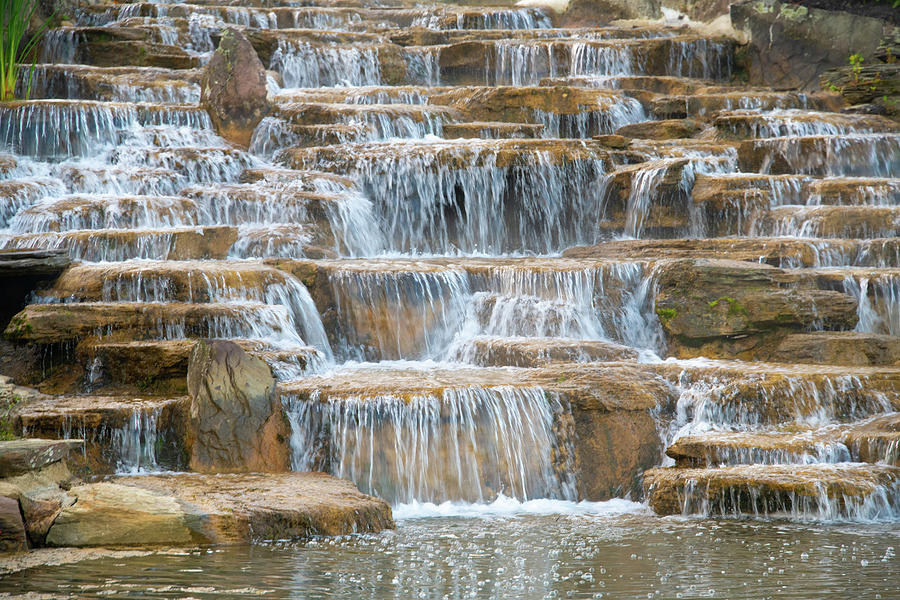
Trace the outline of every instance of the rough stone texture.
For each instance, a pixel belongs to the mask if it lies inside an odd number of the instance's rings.
[[[187,379],[191,402],[191,417],[190,466],[192,470],[204,472],[235,471],[254,471],[277,472],[289,470],[290,464],[287,439],[289,434],[275,390],[275,381],[270,368],[262,359],[250,355],[234,342],[224,341],[198,342],[191,356]]]
[[[71,449],[81,446],[83,440],[55,440],[33,439],[21,439],[9,441],[0,441],[0,478],[12,477],[36,470],[65,458]]]
[[[227,29],[222,35],[219,45],[206,68],[201,87],[201,104],[206,107],[219,134],[226,139],[241,146],[248,147],[254,128],[270,109],[267,99],[265,68],[248,40],[237,29]]]
[[[787,335],[780,343],[768,359],[777,362],[847,365],[900,365],[900,338],[895,336],[852,332],[811,332]]]
[[[192,534],[192,527],[199,529],[201,516],[184,508],[175,498],[145,490],[113,483],[98,483],[74,487],[67,493],[76,500],[58,515],[46,537],[46,544],[52,546],[75,546],[161,544],[185,545],[206,541]]]
[[[204,475],[192,474],[125,477],[108,482],[78,486],[68,492],[78,500],[60,513],[47,536],[47,544],[53,546],[228,544],[267,540],[378,531],[393,526],[390,508],[385,502],[362,494],[350,483],[321,473],[287,473],[275,475]]]
[[[18,502],[10,498],[0,496],[0,553],[5,552],[19,552],[27,549],[27,545],[25,528]]]
[[[145,423],[151,416],[156,425],[156,438],[153,451],[159,469],[184,470],[187,465],[185,450],[189,420],[190,399],[186,396],[172,398],[131,394],[122,396],[81,395],[69,396],[49,396],[26,403],[15,410],[16,430],[27,430],[30,434],[48,438],[60,438],[76,424],[77,428],[90,442],[67,456],[66,463],[77,475],[94,476],[114,473],[122,460],[121,449],[110,432],[126,429],[138,415]]]
[[[822,88],[837,91],[850,105],[872,105],[888,114],[896,116],[900,113],[900,63],[895,62],[890,64],[863,64],[857,71],[853,68],[846,66],[826,71],[820,79]]]
[[[558,18],[562,26],[566,27],[603,25],[615,20],[628,19],[658,19],[661,15],[660,4],[659,0],[570,0],[565,12]]]
[[[846,65],[849,55],[857,53],[869,58],[873,56],[881,41],[894,28],[888,23],[878,19],[784,3],[777,0],[749,0],[731,5],[731,16],[734,27],[747,33],[750,40],[747,56],[749,80],[751,84],[760,84],[782,89],[795,88],[807,90],[819,88],[819,78],[827,69]]]
[[[670,353],[679,356],[732,356],[751,359],[770,351],[786,333],[809,328],[813,323],[821,322],[826,329],[844,330],[853,328],[857,322],[856,301],[849,295],[834,291],[816,289],[814,282],[796,273],[768,266],[735,261],[698,259],[673,261],[662,266],[659,272],[656,311],[668,339]]]

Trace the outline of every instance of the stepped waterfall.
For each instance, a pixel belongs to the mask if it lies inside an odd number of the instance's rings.
[[[67,597],[178,597],[263,595],[320,598],[894,597],[900,585],[900,120],[886,100],[850,106],[844,88],[762,86],[746,35],[676,18],[656,1],[652,18],[638,12],[598,16],[600,3],[422,2],[415,0],[90,1],[64,3],[19,69],[15,100],[0,102],[0,276],[10,292],[0,304],[0,502],[0,551],[29,551],[19,564],[0,552],[0,592]],[[238,140],[212,95],[222,63],[230,70],[224,89],[254,86],[261,111]],[[895,77],[896,26],[866,67]],[[70,558],[40,558],[43,547],[64,548]]]

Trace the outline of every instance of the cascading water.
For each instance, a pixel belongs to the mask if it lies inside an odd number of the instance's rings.
[[[396,503],[462,501],[483,503],[493,501],[501,494],[522,500],[533,498],[575,499],[572,466],[563,457],[571,457],[569,435],[554,422],[564,409],[561,402],[539,388],[474,388],[462,387],[404,397],[394,396],[289,399],[286,410],[292,425],[293,468],[297,470],[324,470],[355,482],[362,490]]]

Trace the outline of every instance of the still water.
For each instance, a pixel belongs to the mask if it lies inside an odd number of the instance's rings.
[[[398,529],[380,534],[315,540],[299,543],[277,542],[253,546],[161,552],[140,557],[91,560],[58,567],[40,567],[9,575],[0,581],[0,590],[13,593],[36,592],[56,597],[102,598],[214,598],[245,597],[324,599],[443,598],[712,598],[745,599],[899,598],[900,592],[900,529],[894,524],[806,523],[669,518],[657,518],[640,505],[621,500],[604,503],[572,503],[539,501],[523,504],[499,501],[491,506],[409,505],[395,507]]]

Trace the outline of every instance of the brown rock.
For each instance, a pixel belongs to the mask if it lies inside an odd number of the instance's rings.
[[[659,273],[656,311],[670,344],[670,352],[683,357],[700,355],[751,358],[769,351],[786,333],[809,328],[820,321],[826,329],[846,330],[854,327],[857,320],[855,300],[849,295],[834,291],[817,289],[814,282],[792,272],[768,266],[735,261],[698,259],[673,261],[662,266]]]
[[[204,472],[237,471],[254,471],[277,472],[289,470],[290,466],[287,439],[289,435],[275,391],[275,380],[268,365],[261,359],[250,355],[232,341],[213,341],[207,343],[201,342],[196,345],[191,356],[187,377],[191,403],[192,438],[189,443],[191,456],[190,465],[192,470]]]
[[[63,496],[59,494],[44,498],[35,498],[27,496],[20,497],[20,502],[28,538],[33,546],[42,546],[53,523],[62,510],[63,506]]]
[[[617,129],[616,134],[632,138],[666,140],[670,139],[689,138],[700,132],[703,124],[691,119],[669,119],[671,120],[651,121],[626,125]]]
[[[221,136],[238,145],[248,147],[254,128],[270,109],[267,97],[265,68],[248,40],[237,29],[228,29],[223,33],[218,48],[211,58],[204,74],[201,90],[201,102],[208,110],[214,125]]]
[[[0,496],[0,552],[20,552],[26,550],[27,546],[25,526],[23,521],[18,502],[14,499],[2,496]]]

